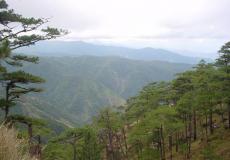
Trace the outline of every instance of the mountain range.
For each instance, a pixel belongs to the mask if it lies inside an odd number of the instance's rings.
[[[15,51],[25,54],[36,55],[40,57],[40,63],[37,65],[25,64],[23,69],[33,74],[43,77],[47,82],[40,86],[46,90],[40,94],[33,94],[24,97],[20,100],[18,109],[14,112],[21,112],[27,115],[39,118],[44,118],[52,122],[58,122],[63,125],[68,126],[74,126],[83,124],[89,122],[93,116],[97,114],[101,108],[108,106],[116,106],[123,105],[126,99],[137,94],[140,89],[145,85],[154,81],[167,81],[173,79],[176,74],[192,68],[193,65],[199,62],[201,58],[188,57],[167,50],[150,48],[135,49],[131,48],[100,45],[76,41],[69,42],[63,41],[45,41],[30,47],[25,47]],[[211,62],[211,59],[205,59],[206,61]]]
[[[71,57],[78,56],[86,55],[99,56],[116,56],[124,58],[127,58],[135,60],[142,60],[149,61],[156,60],[180,63],[196,64],[202,59],[206,60],[206,61],[211,63],[212,59],[196,57],[190,57],[179,54],[168,50],[151,48],[150,47],[146,48],[137,49],[124,47],[110,46],[101,45],[88,43],[79,41],[44,41],[46,42],[41,42],[36,44],[36,45],[29,47],[22,48],[17,51],[18,52],[30,54],[34,54],[40,56],[73,56]]]

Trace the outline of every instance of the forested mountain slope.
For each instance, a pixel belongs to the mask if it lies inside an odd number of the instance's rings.
[[[41,85],[46,90],[39,94],[27,96],[20,103],[25,107],[21,107],[24,113],[32,115],[36,117],[43,117],[61,122],[67,125],[81,124],[90,120],[92,116],[98,112],[100,108],[107,106],[118,106],[124,103],[127,98],[134,95],[145,85],[152,81],[171,80],[175,74],[187,70],[193,66],[186,64],[180,64],[157,61],[138,61],[115,57],[104,57],[82,56],[80,57],[71,58],[65,57],[41,57],[39,65],[25,65],[24,69],[29,72],[43,77],[47,82]]]

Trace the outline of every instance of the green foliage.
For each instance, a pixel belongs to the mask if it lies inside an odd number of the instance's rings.
[[[158,159],[165,159],[166,156],[173,156],[172,148],[176,148],[176,152],[186,159],[191,158],[192,142],[197,140],[197,136],[203,141],[208,139],[209,133],[211,136],[221,123],[229,126],[223,118],[229,116],[227,105],[228,107],[228,101],[224,101],[224,99],[228,99],[230,94],[228,89],[224,89],[223,85],[227,85],[227,78],[230,74],[225,71],[223,75],[223,66],[214,67],[214,64],[206,64],[205,61],[201,61],[193,70],[181,73],[170,83],[152,83],[143,88],[137,96],[128,99],[127,106],[125,114],[129,121],[131,128],[128,135],[129,142],[133,159],[149,159],[147,157],[153,154],[158,155]],[[203,159],[222,159],[211,148],[206,148],[202,151]],[[227,43],[221,50],[222,53],[229,53],[229,49]],[[168,145],[168,149],[164,147]]]
[[[72,152],[71,147],[65,144],[52,143],[48,143],[44,151],[42,156],[44,160],[61,160],[72,159],[71,154],[72,156]]]
[[[108,128],[111,129],[113,131],[117,131],[122,125],[122,120],[119,114],[120,113],[114,112],[113,112],[111,108],[104,108],[106,109],[102,110],[96,118],[95,121],[96,121],[96,125],[100,130],[101,128],[108,129]]]
[[[181,157],[188,159],[193,157],[193,148],[193,143],[197,143],[197,139],[202,141],[198,141],[203,145],[208,141],[210,136],[217,130],[222,122],[224,127],[227,122],[223,120],[227,117],[228,105],[224,99],[228,99],[228,91],[223,93],[225,81],[220,80],[225,79],[227,74],[220,68],[202,61],[198,65],[191,70],[178,74],[176,78],[170,82],[157,82],[151,83],[143,87],[137,95],[128,99],[126,104],[122,107],[122,111],[118,112],[119,108],[114,109],[108,108],[104,109],[93,119],[92,126],[86,129],[78,128],[70,130],[58,136],[59,146],[57,150],[64,146],[60,142],[69,142],[74,139],[72,135],[77,135],[76,146],[77,144],[76,154],[78,159],[89,159],[89,155],[97,155],[97,159],[104,157],[115,160],[122,159],[147,160],[154,159],[165,159],[169,157]],[[221,159],[221,157],[210,148],[206,148],[198,154],[204,159]],[[63,154],[65,158],[73,158],[73,147],[68,146],[70,149]],[[51,153],[55,156],[55,148],[50,147],[47,156]]]
[[[144,116],[142,115],[153,109],[155,109],[161,105],[169,104],[168,103],[167,97],[168,95],[169,87],[169,83],[165,82],[160,82],[158,83],[151,83],[143,88],[140,92],[136,97],[131,97],[131,98],[127,100],[127,106],[126,113],[127,119],[132,121],[133,117],[135,119],[139,119],[139,118]]]
[[[84,159],[99,160],[101,159],[100,146],[98,143],[97,138],[96,131],[92,128],[88,126],[87,126],[83,128],[79,128],[71,129],[67,130],[60,135],[52,139],[51,140],[48,144],[48,146],[44,153],[45,153],[44,157],[48,160],[54,159],[59,156],[59,159],[66,158],[72,159],[72,157],[77,157],[77,159],[86,160]],[[59,151],[64,147],[66,148],[60,152]]]
[[[9,47],[9,41],[5,40],[1,42],[0,45],[0,59],[2,59],[8,57],[9,57],[9,56],[11,52],[11,51]]]
[[[212,147],[208,145],[208,146],[203,149],[202,152],[203,157],[201,157],[205,160],[223,160],[221,157],[221,156],[216,155]]]
[[[11,81],[15,83],[20,83],[24,84],[31,83],[41,83],[46,82],[43,79],[37,76],[35,76],[31,74],[19,70],[19,71],[3,74],[3,79],[0,79],[0,80]]]
[[[33,118],[20,115],[13,115],[8,117],[9,121],[14,123],[17,122],[26,123],[26,124],[28,123],[39,126],[45,126],[46,122],[45,124],[44,120],[38,119]]]
[[[219,51],[220,56],[219,57],[216,61],[216,63],[219,67],[223,67],[224,66],[226,70],[230,71],[229,70],[230,56],[230,42],[228,42],[224,45],[223,45]]]

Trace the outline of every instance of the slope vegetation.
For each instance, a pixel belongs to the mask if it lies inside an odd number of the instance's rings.
[[[66,57],[43,57],[38,65],[25,65],[25,70],[29,72],[40,76],[46,78],[46,83],[41,87],[46,89],[43,93],[29,96],[24,98],[20,103],[24,107],[20,107],[25,114],[29,114],[40,118],[44,117],[49,119],[53,119],[66,125],[70,126],[74,124],[81,124],[90,120],[92,116],[96,114],[100,108],[107,106],[118,106],[123,104],[128,97],[133,96],[145,85],[152,81],[171,80],[175,74],[191,68],[191,65],[183,64],[179,64],[157,61],[138,61],[115,57],[104,57],[83,56],[74,58]]]

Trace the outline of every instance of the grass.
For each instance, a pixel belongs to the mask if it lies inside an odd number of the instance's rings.
[[[31,159],[28,153],[25,140],[19,139],[17,137],[17,131],[13,128],[8,128],[3,125],[0,125],[0,160],[36,160],[32,158]]]

